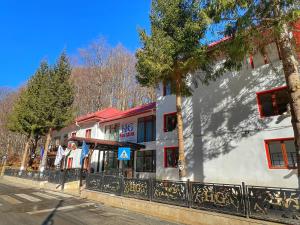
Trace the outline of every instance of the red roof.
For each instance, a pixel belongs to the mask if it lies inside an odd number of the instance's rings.
[[[145,113],[156,109],[156,102],[151,103],[139,106],[123,111],[113,108],[109,108],[99,111],[82,116],[76,119],[76,122],[80,122],[79,123],[83,122],[94,121],[105,122],[119,119],[137,115]]]
[[[119,119],[133,116],[141,114],[154,110],[156,110],[156,102],[153,102],[151,103],[139,106],[123,111],[120,111],[122,112],[118,114],[110,117],[105,120],[101,121],[102,122],[106,122]]]
[[[75,120],[78,122],[85,122],[90,121],[97,120],[97,121],[106,119],[112,116],[114,116],[122,112],[122,111],[119,110],[114,108],[108,108],[92,113],[79,117]]]

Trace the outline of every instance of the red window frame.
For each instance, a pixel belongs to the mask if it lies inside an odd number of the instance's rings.
[[[164,167],[167,168],[176,168],[179,166],[169,166],[167,162],[167,150],[174,150],[178,149],[178,146],[167,146],[169,147],[164,147]]]
[[[172,131],[168,131],[167,128],[167,121],[166,117],[169,116],[175,116],[173,115],[177,116],[177,112],[170,112],[172,113],[167,113],[163,114],[163,128],[164,132],[170,132]]]
[[[278,91],[285,89],[287,89],[287,86],[280,86],[282,87],[278,87],[271,89],[267,90],[258,92],[256,92],[256,98],[259,112],[260,118],[265,118],[264,114],[262,110],[261,102],[259,97],[261,96],[259,95],[262,95]],[[275,115],[279,115],[278,111],[278,107],[275,100],[275,96],[272,96],[272,103],[275,110]]]
[[[294,140],[294,137],[289,137],[285,138],[281,138],[269,139],[264,140],[264,142],[266,153],[268,164],[269,169],[295,169],[298,167],[292,167],[288,165],[288,159],[286,151],[286,147],[285,146],[284,141],[287,141]],[[283,157],[284,162],[284,166],[273,166],[271,161],[270,150],[269,152],[269,147],[268,143],[270,143],[271,142],[280,142],[281,144],[281,149]]]
[[[91,132],[92,130],[91,129],[87,129],[85,133],[85,138],[91,138]]]

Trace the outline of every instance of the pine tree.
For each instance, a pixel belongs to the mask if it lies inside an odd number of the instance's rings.
[[[26,160],[28,155],[30,143],[31,142],[35,143],[33,147],[35,150],[38,139],[45,134],[46,129],[45,131],[44,105],[43,106],[45,96],[43,86],[49,81],[48,78],[49,68],[47,62],[42,62],[39,68],[32,78],[29,81],[27,85],[21,92],[17,101],[14,106],[12,114],[9,116],[8,127],[11,131],[23,134],[27,137],[27,140],[23,156],[21,170],[25,169],[26,165]]]
[[[51,69],[50,73],[49,82],[47,85],[46,90],[47,90],[45,99],[46,103],[44,110],[46,114],[46,120],[45,125],[47,132],[47,136],[45,145],[45,149],[42,161],[41,167],[41,171],[43,171],[46,165],[47,159],[47,151],[49,147],[51,139],[51,135],[53,130],[59,130],[72,122],[74,118],[73,114],[74,114],[72,106],[74,98],[73,95],[73,86],[70,80],[71,72],[71,67],[67,57],[64,51],[59,58],[55,66]]]
[[[295,21],[299,20],[300,16],[300,1],[296,0],[250,1],[244,0],[240,1],[228,0],[209,0],[205,6],[205,10],[212,21],[212,25],[219,28],[224,26],[223,34],[231,38],[230,40],[220,46],[220,50],[226,59],[218,71],[207,78],[208,80],[213,79],[223,74],[224,71],[240,69],[243,61],[246,56],[252,55],[259,51],[265,54],[264,46],[271,42],[275,42],[279,47],[283,68],[285,78],[288,89],[293,129],[295,137],[295,143],[297,154],[298,175],[300,178],[300,98],[300,81],[299,66],[296,54],[295,43],[291,34],[293,30],[293,25]]]
[[[201,3],[197,0],[153,0],[150,18],[151,26],[151,34],[147,35],[144,29],[140,31],[140,38],[142,42],[142,47],[136,54],[138,60],[136,68],[138,72],[137,79],[141,85],[156,87],[159,83],[166,82],[170,82],[172,87],[172,93],[176,93],[177,124],[178,122],[179,174],[181,180],[186,174],[183,132],[182,105],[182,96],[189,96],[191,93],[191,89],[186,83],[187,75],[199,69],[205,70],[209,69],[206,53],[206,47],[199,42],[205,36],[206,26],[206,21],[199,7]]]

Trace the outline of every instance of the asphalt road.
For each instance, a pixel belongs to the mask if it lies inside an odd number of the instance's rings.
[[[58,192],[50,192],[52,191],[33,189],[15,184],[8,184],[3,181],[0,181],[0,225],[99,225],[112,225],[131,225],[135,224],[158,225],[173,225],[174,223],[159,220],[159,219],[135,213],[120,209],[110,207],[97,203],[78,198],[73,196]]]

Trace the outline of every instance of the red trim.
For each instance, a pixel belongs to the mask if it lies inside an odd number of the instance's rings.
[[[167,164],[167,150],[169,149],[173,150],[178,149],[178,146],[165,146],[164,149],[164,167],[167,168],[178,168],[176,167],[168,167]]]
[[[255,93],[258,94],[264,94],[272,92],[277,91],[284,89],[288,88],[286,87],[288,86],[282,86],[278,87],[271,89],[263,91],[257,92]]]
[[[166,122],[167,124],[166,118],[167,116],[174,115],[176,116],[177,114],[177,112],[170,112],[172,113],[167,113],[163,114],[163,128],[164,132],[168,132],[167,129],[166,124],[167,126]]]
[[[266,153],[268,164],[269,169],[296,169],[296,167],[292,167],[288,166],[288,160],[286,152],[286,148],[284,142],[285,141],[294,140],[294,137],[288,137],[286,138],[279,138],[269,139],[265,139],[264,142]],[[270,154],[269,149],[269,145],[267,145],[271,142],[280,142],[281,144],[281,148],[285,166],[272,166]]]
[[[280,86],[282,87],[278,87],[271,89],[267,90],[258,92],[256,92],[256,98],[259,112],[260,118],[264,118],[265,117],[262,110],[260,98],[259,99],[260,95],[271,93],[282,90],[287,89],[287,86]],[[274,109],[278,111],[278,109],[276,103],[274,99],[272,99],[272,101]]]

